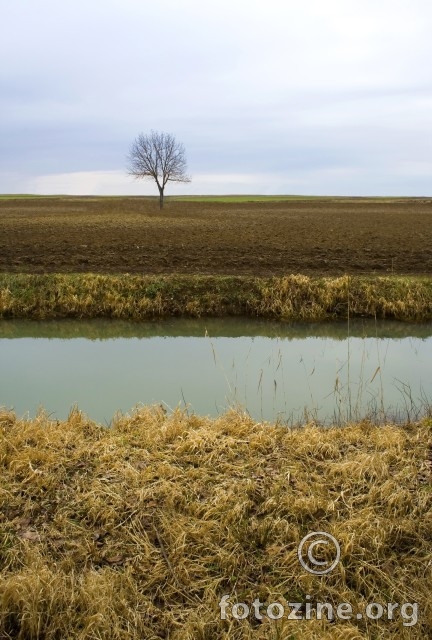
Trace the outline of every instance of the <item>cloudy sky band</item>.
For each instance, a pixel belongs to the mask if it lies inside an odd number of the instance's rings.
[[[210,4],[197,1],[98,0],[86,1],[22,0],[2,3],[0,42],[0,192],[153,194],[152,184],[137,183],[125,175],[126,154],[133,139],[140,132],[155,129],[171,132],[185,145],[192,181],[190,185],[168,185],[168,193],[287,193],[357,195],[431,195],[432,103],[432,41],[430,34],[432,6],[428,0],[258,0],[224,0]]]

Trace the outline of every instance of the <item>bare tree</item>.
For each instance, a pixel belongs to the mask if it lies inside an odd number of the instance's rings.
[[[168,181],[179,182],[190,182],[191,178],[186,173],[187,168],[184,148],[182,144],[176,141],[173,135],[152,130],[149,135],[139,134],[131,146],[128,158],[128,174],[137,179],[154,179],[159,191],[160,210],[163,208],[165,187]]]

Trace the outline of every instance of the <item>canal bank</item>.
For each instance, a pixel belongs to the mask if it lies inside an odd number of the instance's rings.
[[[288,275],[284,277],[260,278],[245,276],[161,276],[78,274],[4,274],[0,275],[0,318],[54,319],[59,318],[110,318],[139,320],[177,316],[195,317],[212,316],[245,316],[288,321],[322,321],[328,319],[359,317],[394,319],[415,322],[424,322],[432,319],[432,279],[426,277],[406,276],[347,276],[319,278],[300,275]]]
[[[177,411],[169,417],[161,408],[143,410],[130,417],[119,417],[111,429],[102,428],[75,410],[65,422],[41,415],[35,420],[21,420],[9,411],[0,413],[1,516],[0,633],[12,638],[112,638],[116,640],[169,637],[175,640],[187,638],[296,638],[300,640],[380,637],[392,640],[416,640],[432,637],[432,613],[430,593],[430,560],[432,556],[431,419],[415,424],[374,426],[366,422],[341,428],[322,429],[310,424],[303,429],[288,429],[254,422],[251,418],[232,412],[214,421]],[[328,575],[316,575],[301,566],[298,553],[302,540],[313,531],[332,534],[340,547],[340,560]],[[335,611],[339,603],[350,603],[355,614],[349,619],[316,619],[316,601],[330,603]],[[298,603],[304,618],[274,620],[264,613],[274,603]],[[239,620],[232,615],[233,602],[253,603],[258,597],[263,618]],[[367,619],[363,614],[369,602],[387,612],[387,603],[398,603],[391,618],[385,615]],[[219,603],[226,593],[231,598],[227,619],[222,621]],[[330,547],[320,556],[320,562],[329,559]],[[305,607],[311,604],[311,615],[305,620]]]

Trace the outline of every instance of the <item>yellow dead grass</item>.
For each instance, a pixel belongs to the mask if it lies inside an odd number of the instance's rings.
[[[432,279],[396,276],[377,277],[369,276],[311,277],[300,274],[269,278],[260,278],[236,276],[204,276],[182,275],[160,276],[80,274],[55,274],[35,275],[23,274],[0,274],[0,318],[29,318],[40,319],[63,318],[89,318],[100,317],[139,320],[156,317],[183,316],[193,317],[239,315],[290,321],[317,321],[328,319],[353,317],[390,318],[408,321],[427,321],[432,319]]]
[[[112,429],[100,427],[75,410],[65,422],[54,421],[42,414],[34,420],[20,419],[10,412],[0,413],[1,523],[0,637],[26,639],[95,638],[106,639],[253,639],[378,638],[411,639],[432,637],[431,568],[432,563],[431,420],[402,426],[361,424],[325,429],[310,425],[297,430],[257,423],[235,411],[215,420],[178,413],[168,416],[160,408],[145,408],[129,417],[118,417]],[[309,594],[312,602],[351,603],[355,612],[371,602],[418,603],[418,624],[404,627],[402,616],[396,614],[393,620],[278,620],[237,620],[228,612],[227,620],[220,620],[219,599],[229,593],[231,602],[303,602]],[[341,546],[341,562],[326,576],[311,575],[299,565],[297,547],[306,533],[323,530],[334,535]]]

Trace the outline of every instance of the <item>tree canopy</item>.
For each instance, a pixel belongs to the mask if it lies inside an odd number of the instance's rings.
[[[159,203],[162,210],[164,201],[164,190],[168,181],[177,182],[190,182],[191,178],[187,174],[187,166],[183,144],[179,143],[172,134],[161,132],[152,131],[148,134],[139,134],[131,146],[128,158],[128,174],[137,179],[154,179],[159,191]]]

